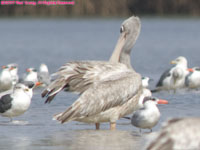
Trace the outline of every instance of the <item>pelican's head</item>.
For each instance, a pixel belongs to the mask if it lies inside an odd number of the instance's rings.
[[[139,35],[141,26],[140,19],[137,17],[133,16],[129,18],[122,23],[120,30],[120,40],[124,41],[123,42],[123,47],[122,47],[125,52],[130,53],[131,50],[137,39]]]
[[[187,68],[187,59],[185,57],[181,56],[178,57],[174,60],[171,61],[171,65],[172,64],[183,66],[186,68]]]
[[[136,41],[139,35],[141,26],[140,21],[141,20],[137,17],[133,16],[124,21],[121,26],[120,31],[120,36],[117,43],[114,51],[110,59],[111,62],[120,62],[126,64],[127,64],[127,59],[131,59],[123,56],[128,55],[129,57],[132,48]],[[129,61],[128,63],[130,63]]]

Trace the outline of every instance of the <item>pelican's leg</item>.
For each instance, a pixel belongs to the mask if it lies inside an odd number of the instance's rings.
[[[152,129],[150,129],[150,132],[152,132]]]
[[[115,123],[111,122],[110,125],[110,130],[115,130],[116,128],[116,123],[114,122]]]
[[[139,131],[141,135],[141,133],[142,131],[140,127]]]
[[[10,122],[14,121],[13,120],[11,116],[10,118]]]
[[[96,129],[97,130],[101,129],[100,128],[100,123],[95,123]]]

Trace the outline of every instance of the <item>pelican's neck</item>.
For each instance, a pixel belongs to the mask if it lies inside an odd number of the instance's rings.
[[[127,38],[125,34],[126,33],[122,33],[120,36],[120,37],[112,54],[110,58],[110,62],[114,62],[115,63],[117,62],[125,64],[128,68],[132,68],[131,64],[130,57],[131,48],[128,48],[127,45]]]
[[[132,69],[130,55],[130,51],[132,50],[126,50],[122,48],[118,47],[117,46],[112,54],[111,59],[110,57],[110,62],[119,62],[125,64],[127,67]]]
[[[123,39],[121,35],[120,37],[112,54],[109,61],[112,62],[119,62],[120,60],[121,53],[124,45],[125,40],[124,37]]]
[[[119,58],[119,62],[125,64],[128,68],[132,69],[130,56],[130,52],[128,53],[127,53],[123,51],[122,51]]]

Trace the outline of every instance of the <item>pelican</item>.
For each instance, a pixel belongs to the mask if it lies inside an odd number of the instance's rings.
[[[147,148],[147,150],[181,150],[185,149],[190,150],[196,150],[200,148],[200,129],[199,131],[200,123],[200,118],[198,117],[189,117],[187,118],[176,118],[169,120],[166,124],[161,130],[158,134],[156,138],[152,141],[150,143]]]
[[[171,61],[171,64],[175,64],[175,66],[170,69],[166,70],[161,76],[156,86],[156,90],[151,91],[154,92],[152,91],[166,90],[173,90],[175,91],[177,89],[186,87],[185,86],[185,78],[189,72],[188,70],[187,63],[187,59],[181,55],[174,60]]]
[[[66,111],[58,114],[54,116],[54,119],[59,121],[62,123],[70,121],[77,121],[89,123],[93,123],[96,125],[96,129],[99,129],[100,123],[103,122],[110,122],[110,129],[112,130],[116,129],[116,121],[120,118],[133,112],[137,107],[139,98],[142,92],[141,77],[138,73],[135,72],[131,65],[130,58],[130,53],[133,46],[140,32],[140,22],[139,18],[133,16],[124,21],[121,26],[120,31],[120,36],[118,41],[109,61],[76,61],[67,63],[59,69],[60,70],[56,73],[57,77],[43,92],[42,97],[48,96],[47,97],[46,103],[50,102],[55,97],[57,93],[64,89],[68,91],[75,92],[80,94],[80,96],[72,105],[68,107]]]

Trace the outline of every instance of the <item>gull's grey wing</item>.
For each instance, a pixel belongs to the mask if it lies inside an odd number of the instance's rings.
[[[0,92],[0,100],[1,98],[2,97],[5,95],[10,94],[13,92],[13,89],[8,90],[3,92]]]
[[[2,96],[0,99],[0,113],[3,113],[9,109],[10,109],[12,104],[11,103],[13,99],[10,95],[11,94],[9,94]]]
[[[191,77],[192,73],[191,71],[186,77],[185,80],[185,85],[188,86],[189,86],[189,81],[190,83],[189,78]]]
[[[169,69],[167,69],[161,76],[157,84],[156,83],[156,87],[159,87],[163,85],[163,81],[165,78],[170,76],[172,74],[170,72],[171,68]]]

